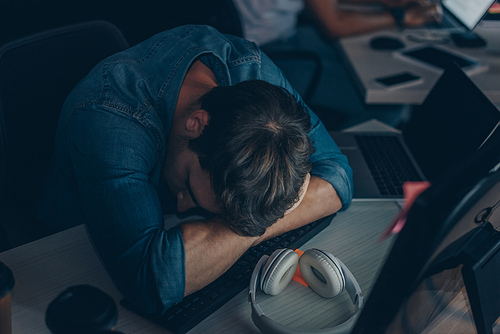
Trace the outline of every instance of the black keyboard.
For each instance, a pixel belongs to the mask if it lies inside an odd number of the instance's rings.
[[[398,197],[403,196],[403,183],[409,181],[422,181],[422,179],[412,163],[407,153],[398,138],[394,136],[372,135],[356,135],[355,137],[377,186],[381,194],[385,196],[393,196]]]
[[[284,248],[296,248],[300,247],[323,229],[328,226],[333,216],[328,216],[305,226],[285,233],[251,248],[225,273],[216,280],[204,288],[186,297],[179,303],[173,306],[163,314],[146,314],[137,309],[124,298],[121,302],[122,305],[144,317],[175,333],[185,333],[198,324],[243,290],[248,288],[251,275],[255,266],[260,258],[264,255],[270,255],[274,250]]]

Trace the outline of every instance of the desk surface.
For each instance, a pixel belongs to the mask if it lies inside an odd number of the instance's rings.
[[[369,45],[371,38],[382,35],[396,37],[402,40],[408,48],[424,44],[410,40],[408,31],[401,32],[395,29],[391,29],[358,36],[340,39],[339,50],[342,55],[354,81],[366,104],[421,104],[441,74],[435,70],[428,69],[394,57],[394,51],[378,50],[371,49]],[[467,55],[478,60],[489,67],[487,71],[469,76],[472,80],[494,104],[500,104],[500,30],[488,29],[479,27],[474,31],[488,40],[488,46],[484,48],[458,48],[450,43],[436,46]],[[398,73],[404,71],[410,71],[420,75],[425,80],[422,84],[394,90],[388,90],[380,87],[374,82],[375,78]]]
[[[69,286],[80,284],[88,284],[98,287],[112,296],[119,306],[119,319],[116,328],[125,333],[168,333],[164,329],[120,306],[121,295],[112,284],[91,245],[84,226],[79,226],[5,252],[0,253],[0,260],[10,267],[16,279],[16,284],[12,293],[13,307],[13,333],[48,333],[44,323],[45,311],[50,301]],[[348,210],[338,214],[327,228],[302,247],[303,250],[313,247],[328,250],[345,263],[356,277],[366,298],[368,296],[392,243],[392,238],[380,242],[379,237],[400,209],[396,202],[353,202]],[[309,329],[333,325],[341,319],[348,317],[352,304],[345,293],[335,299],[325,300],[293,281],[280,296],[272,297],[258,294],[257,299],[265,314],[277,321],[292,327]],[[191,333],[259,333],[251,320],[246,290],[239,294],[191,331]],[[469,327],[459,327],[471,332],[470,318],[465,317],[469,322]],[[456,324],[456,316],[452,324]]]
[[[45,310],[50,302],[61,292],[69,286],[80,284],[88,284],[98,287],[112,296],[119,306],[119,320],[116,328],[125,333],[166,333],[167,331],[140,317],[119,305],[121,295],[115,288],[100,262],[89,240],[84,226],[80,226],[19,247],[0,254],[0,260],[10,267],[17,281],[12,294],[13,304],[13,333],[48,333],[44,321]],[[395,202],[379,203],[358,203],[352,204],[350,209],[337,215],[326,229],[302,247],[303,250],[313,247],[322,248],[331,252],[345,263],[357,278],[366,297],[369,292],[376,276],[377,271],[383,262],[392,241],[379,242],[377,239],[400,208]],[[308,289],[293,281],[281,296],[273,297],[258,295],[258,301],[267,315],[286,324],[298,326],[326,326],[337,317],[345,316],[350,302],[345,295],[335,300],[322,299]],[[247,301],[247,291],[243,291],[220,309],[191,331],[194,333],[206,333],[207,331],[219,333],[258,333],[250,318],[250,307]],[[319,307],[324,307],[329,312],[314,312]],[[302,312],[306,306],[309,312]]]
[[[0,260],[12,270],[15,278],[15,284],[12,294],[12,333],[50,333],[45,324],[44,319],[47,306],[56,296],[70,286],[82,284],[89,284],[101,289],[113,297],[117,303],[121,299],[121,295],[114,286],[94,250],[87,235],[86,228],[82,225],[7,251],[0,254]],[[125,333],[167,333],[151,323],[119,306],[119,320],[117,328],[123,328]]]

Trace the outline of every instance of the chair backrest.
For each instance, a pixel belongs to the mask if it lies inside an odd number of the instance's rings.
[[[8,43],[0,48],[0,220],[26,220],[31,218],[28,213],[32,206],[37,189],[40,185],[48,166],[53,149],[53,142],[59,114],[65,99],[75,85],[101,60],[117,52],[128,48],[128,43],[118,29],[110,23],[103,21],[94,21],[53,29],[25,37]]]

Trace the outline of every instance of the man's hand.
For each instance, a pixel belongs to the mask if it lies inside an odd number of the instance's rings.
[[[181,225],[181,229],[184,243],[185,257],[185,296],[186,296],[204,287],[216,279],[234,264],[239,257],[254,243],[257,237],[243,237],[236,234],[232,231],[219,219],[215,218],[210,220],[189,222]]]
[[[407,27],[417,27],[425,24],[431,22],[440,22],[442,18],[442,9],[440,4],[436,3],[432,3],[424,2],[408,7],[405,14],[404,25]]]

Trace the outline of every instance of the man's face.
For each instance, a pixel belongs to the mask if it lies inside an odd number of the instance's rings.
[[[195,207],[199,207],[213,213],[219,213],[219,209],[217,205],[216,196],[211,186],[209,173],[201,168],[197,155],[187,148],[184,148],[172,154],[165,164],[163,171],[163,178],[172,193],[177,199],[177,208],[178,212],[183,212]]]

